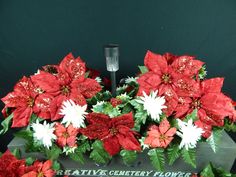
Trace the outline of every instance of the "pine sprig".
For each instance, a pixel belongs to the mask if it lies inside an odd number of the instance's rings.
[[[184,161],[188,164],[189,164],[193,167],[196,168],[196,153],[195,149],[188,149],[188,150],[184,148],[183,148],[181,152],[182,157]]]
[[[209,177],[215,177],[214,173],[213,172],[211,164],[208,164],[203,170],[200,174],[200,175],[206,177],[204,176]]]
[[[206,140],[209,144],[211,147],[213,151],[214,152],[216,153],[219,147],[218,146],[220,142],[222,135],[223,129],[215,128],[214,129],[212,132],[211,136]]]
[[[47,159],[53,160],[51,161],[57,160],[60,155],[61,153],[62,155],[62,151],[57,145],[53,144],[50,149],[44,148],[44,152],[46,155]]]
[[[164,153],[164,149],[160,148],[155,148],[157,149],[152,149],[148,151],[148,154],[152,164],[158,171],[164,171],[165,159]]]
[[[103,144],[100,140],[96,140],[92,145],[92,152],[90,154],[90,158],[97,163],[101,164],[105,164],[108,163],[111,158],[111,157],[104,149]]]
[[[81,162],[79,163],[83,164],[85,163],[85,160],[83,156],[83,154],[84,153],[80,152],[77,148],[74,153],[69,153],[69,157],[73,160],[77,162]]]
[[[136,151],[122,150],[121,149],[120,154],[121,156],[124,163],[124,164],[129,165],[133,163],[137,158],[137,154]]]
[[[167,149],[168,163],[170,165],[171,165],[180,157],[181,153],[178,145],[174,144],[176,145],[173,145]]]

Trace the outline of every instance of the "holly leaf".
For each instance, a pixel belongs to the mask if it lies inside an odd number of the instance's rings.
[[[212,132],[210,137],[206,140],[208,142],[212,149],[214,153],[216,153],[218,149],[218,146],[220,142],[222,135],[223,129],[215,128],[214,128]]]
[[[175,144],[176,145],[173,145],[167,149],[167,153],[169,164],[170,165],[172,165],[176,160],[177,159],[179,158],[181,154],[180,151],[179,146]]]
[[[2,129],[0,131],[0,135],[3,134],[5,134],[8,130],[13,118],[13,113],[11,114],[1,122]]]
[[[207,65],[203,65],[199,71],[198,74],[199,79],[203,80],[206,76],[207,75],[206,66]]]
[[[155,148],[157,149],[152,149],[148,151],[148,155],[150,159],[153,166],[159,171],[164,171],[165,160],[164,153],[164,149],[160,148]]]
[[[185,162],[189,164],[193,167],[196,168],[196,153],[195,149],[188,149],[188,150],[185,148],[183,148],[181,152],[182,157]]]
[[[198,120],[197,111],[197,109],[195,109],[191,112],[193,113],[188,114],[185,118],[184,121],[187,122],[192,119],[193,121],[193,122],[197,120]]]
[[[143,105],[139,103],[138,103],[136,99],[134,99],[130,101],[130,103],[133,107],[134,106],[135,109],[138,110],[143,110]]]
[[[60,163],[57,161],[53,161],[52,169],[56,171],[60,170]]]
[[[29,166],[33,164],[35,160],[34,158],[30,157],[29,157],[25,159],[26,165]]]
[[[147,67],[145,66],[138,66],[141,73],[143,74],[149,71]]]
[[[126,103],[122,110],[122,114],[125,114],[130,112],[133,111],[132,106],[128,103],[127,105]]]
[[[54,144],[50,149],[45,148],[44,150],[46,151],[44,151],[47,157],[47,159],[49,159],[53,161],[53,160],[57,160],[59,156],[62,152],[62,151],[58,146]]]
[[[121,149],[120,154],[121,156],[124,163],[124,164],[129,165],[133,163],[137,158],[137,154],[136,151],[122,150]]]
[[[200,174],[200,175],[206,177],[204,176],[209,177],[215,177],[214,173],[213,172],[211,164],[208,164],[203,170]]]
[[[97,163],[101,164],[105,164],[108,163],[111,158],[111,157],[105,150],[103,146],[103,144],[100,140],[96,140],[92,145],[92,152],[91,152],[89,157],[94,161]]]

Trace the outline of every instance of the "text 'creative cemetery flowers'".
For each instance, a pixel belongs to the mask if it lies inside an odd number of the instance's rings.
[[[136,155],[131,156],[130,154],[147,153],[155,168],[162,171],[165,161],[164,157],[166,152],[169,164],[173,164],[181,155],[186,162],[195,167],[195,153],[198,141],[208,141],[215,152],[216,141],[211,141],[218,135],[213,132],[225,129],[235,129],[236,113],[232,100],[221,91],[224,79],[220,78],[205,79],[206,73],[204,62],[188,55],[176,56],[169,53],[162,55],[148,51],[144,59],[144,66],[139,66],[141,73],[133,77],[129,77],[124,80],[124,84],[118,86],[116,97],[112,97],[111,93],[106,88],[108,81],[99,77],[99,72],[87,68],[83,60],[79,57],[75,58],[72,54],[68,54],[58,65],[47,65],[38,70],[36,74],[28,77],[24,76],[15,86],[13,90],[2,99],[5,105],[2,113],[7,118],[3,121],[1,133],[5,133],[9,127],[18,127],[22,128],[14,135],[26,139],[27,143],[27,152],[39,152],[46,153],[48,158],[53,157],[53,161],[35,162],[24,168],[22,174],[49,174],[53,176],[54,172],[51,168],[61,153],[79,162],[85,163],[83,155],[87,155],[97,163],[107,164],[113,156],[120,156],[125,160],[125,156],[129,156],[130,162],[135,160]],[[19,166],[24,166],[25,161],[15,160]],[[2,158],[9,156],[13,158],[8,151]],[[1,161],[0,168],[4,167]],[[3,169],[0,174],[5,173]]]

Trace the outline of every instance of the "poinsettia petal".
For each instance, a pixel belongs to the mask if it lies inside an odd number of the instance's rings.
[[[97,113],[94,112],[90,113],[86,116],[86,120],[91,124],[101,124],[108,125],[108,122],[111,120],[109,116],[101,113]]]
[[[18,107],[18,108],[14,110],[13,115],[13,120],[12,127],[23,127],[28,125],[29,123],[29,121],[33,111],[32,110],[30,107]]]
[[[159,126],[159,130],[161,134],[165,134],[170,127],[170,125],[167,119],[166,118],[162,120]]]
[[[103,145],[105,150],[112,156],[117,154],[118,153],[119,153],[121,147],[117,137],[116,136],[112,136],[112,137],[107,138],[103,140]]]
[[[110,137],[110,133],[109,129],[106,124],[98,124],[94,123],[89,125],[85,128],[81,129],[80,130],[81,133],[86,136],[90,139],[101,139],[101,140],[106,138],[109,137]]]
[[[53,75],[49,73],[42,71],[40,73],[35,75],[31,76],[31,78],[34,84],[40,88],[44,91],[45,91],[53,95],[57,95],[60,94],[60,87],[58,79]]]
[[[23,97],[18,95],[16,92],[11,92],[9,93],[4,97],[1,99],[6,106],[9,107],[17,107],[25,105],[27,101],[26,98]]]
[[[72,85],[79,90],[80,93],[86,97],[84,98],[90,98],[97,94],[100,90],[101,92],[101,87],[99,83],[96,80],[88,78],[85,78],[82,82],[77,80],[73,81]]]
[[[23,177],[37,177],[38,175],[38,173],[34,171],[31,171],[27,173],[22,176]]]
[[[50,105],[52,101],[55,98],[51,95],[46,93],[42,93],[44,94],[40,94],[36,99],[34,104],[33,111],[38,117],[45,119],[50,119],[51,117],[50,109]]]
[[[166,148],[170,143],[173,139],[173,137],[169,137],[165,138],[164,142],[163,140],[161,146],[164,148]]]
[[[46,172],[47,170],[51,168],[52,164],[52,161],[51,160],[47,160],[47,161],[43,163],[42,172]]]
[[[44,175],[46,177],[54,177],[55,175],[55,171],[51,169],[50,169],[46,171],[45,170]]]
[[[62,118],[64,116],[60,114],[61,110],[60,111],[63,101],[66,101],[67,99],[67,97],[63,95],[60,95],[56,97],[51,101],[50,108],[51,120],[54,121]]]
[[[203,121],[198,120],[193,123],[198,127],[203,129],[204,130],[204,134],[203,132],[202,137],[206,138],[210,137],[212,130],[212,126],[209,125],[202,122]]]
[[[138,96],[142,96],[144,91],[147,95],[149,95],[151,91],[155,91],[158,90],[159,85],[161,82],[160,76],[152,72],[147,72],[149,73],[146,73],[140,76],[137,80],[137,81],[139,85],[139,89],[137,94]]]
[[[183,118],[188,112],[190,108],[190,105],[188,104],[178,104],[178,105],[175,109],[175,117],[178,118]]]
[[[171,137],[172,136],[176,134],[177,129],[174,127],[170,128],[165,134],[165,136]]]
[[[205,63],[199,60],[195,60],[194,57],[190,56],[179,56],[181,57],[176,58],[171,65],[171,66],[175,71],[175,72],[188,76],[192,76],[196,75],[203,65]]]
[[[158,54],[152,53],[151,51],[147,51],[147,52],[145,56],[144,63],[145,65],[149,70],[154,72],[160,75],[167,72],[167,63],[166,59],[162,56]]]
[[[134,124],[133,115],[131,111],[130,113],[124,114],[120,116],[113,118],[111,120],[110,124],[116,127],[117,126],[121,125],[131,128],[135,127],[134,126]]]
[[[207,93],[220,93],[223,85],[224,79],[225,78],[221,78],[217,77],[219,78],[214,78],[205,80],[201,82],[201,86],[202,92],[206,94]]]
[[[140,151],[141,149],[141,147],[138,141],[134,136],[132,132],[130,132],[126,134],[118,134],[116,135],[118,139],[119,143],[123,148],[127,150],[131,150]]]

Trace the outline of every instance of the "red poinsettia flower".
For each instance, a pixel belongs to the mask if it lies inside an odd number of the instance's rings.
[[[160,123],[159,127],[155,125],[153,125],[150,127],[148,133],[147,131],[147,136],[144,142],[146,144],[153,148],[160,147],[166,148],[172,140],[173,138],[173,136],[176,132],[176,128],[172,127],[171,129],[170,126],[170,125],[167,119],[165,119]]]
[[[34,162],[33,166],[34,168],[35,169],[23,175],[22,177],[53,177],[55,175],[55,171],[51,169],[52,167],[52,162],[49,160],[45,161],[47,162],[41,163],[43,162],[37,162],[39,161]]]
[[[35,100],[38,94],[35,90],[35,88],[30,79],[26,77],[24,77],[15,85],[13,93],[11,92],[1,99],[5,104],[5,107],[14,108],[15,108],[13,112],[13,120],[12,127],[20,127],[27,126],[29,122],[31,116],[35,107]]]
[[[131,130],[134,126],[133,116],[132,113],[125,114],[118,117],[111,118],[108,116],[104,114],[98,113],[89,113],[86,118],[89,123],[89,124],[86,128],[81,130],[81,133],[91,139],[99,139],[103,141],[103,144],[106,151],[112,156],[116,154],[120,151],[121,147],[127,150],[133,150],[140,151],[141,149],[140,145],[136,138],[135,137],[136,133],[132,130]]]
[[[228,116],[233,120],[235,120],[235,115],[236,115],[234,107],[232,103],[232,100],[221,92],[221,89],[223,85],[223,78],[212,78],[214,79],[209,79],[201,82],[200,93],[202,94],[198,97],[183,97],[179,99],[179,103],[176,109],[176,117],[182,117],[196,109],[198,110],[198,116],[199,120],[195,122],[196,125],[202,128],[205,132],[202,136],[208,138],[211,134],[212,125],[213,126],[223,126],[224,124],[224,118]]]
[[[8,149],[1,157],[0,160],[0,177],[15,177],[20,176],[21,169],[25,168],[25,160],[19,160],[13,155],[11,153]]]
[[[55,128],[55,132],[54,132],[57,137],[57,141],[56,139],[57,144],[61,147],[64,147],[68,145],[70,147],[75,147],[76,145],[76,137],[78,133],[78,129],[73,127],[72,125],[67,126],[69,127],[64,127],[62,124],[58,123],[56,123]]]
[[[195,75],[201,67],[201,65],[191,57],[187,56],[184,56],[173,59],[175,60],[170,65],[165,57],[158,54],[155,54],[149,51],[148,51],[145,57],[144,62],[145,65],[150,71],[140,76],[141,77],[137,80],[140,87],[137,95],[142,95],[144,91],[147,95],[152,91],[158,90],[159,95],[165,96],[167,109],[163,111],[167,114],[167,116],[171,115],[175,109],[178,103],[178,96],[183,96],[192,95],[194,96],[199,94],[198,89],[199,91],[199,85],[192,77],[194,73]],[[166,55],[167,58],[170,55]],[[195,69],[193,72],[193,68]],[[184,70],[181,69],[184,68]]]
[[[60,119],[63,116],[59,114],[62,102],[69,99],[73,100],[76,104],[83,105],[87,104],[85,98],[90,98],[102,89],[100,86],[94,79],[84,78],[85,70],[85,65],[80,58],[73,59],[75,58],[71,55],[73,54],[68,54],[61,62],[58,67],[52,66],[54,67],[53,72],[49,72],[41,71],[37,74],[31,77],[34,84],[43,90],[45,94],[48,94],[54,97],[54,99],[50,101],[50,111],[51,119],[54,120]]]

